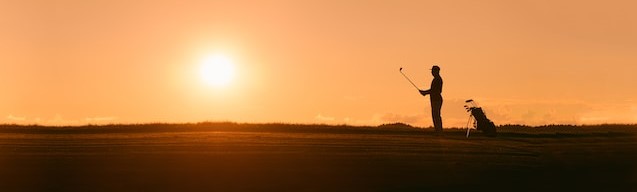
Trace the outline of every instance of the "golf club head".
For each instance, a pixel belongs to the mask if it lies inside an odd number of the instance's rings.
[[[402,69],[404,68],[400,67],[399,71],[403,72],[402,71]]]

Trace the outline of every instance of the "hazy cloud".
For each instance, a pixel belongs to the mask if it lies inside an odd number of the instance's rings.
[[[43,121],[44,123],[42,124],[47,125],[55,125],[53,126],[62,125],[79,125],[82,123],[78,120],[70,120],[66,119],[61,115],[60,114],[56,114],[54,117],[45,121]]]
[[[603,103],[599,102],[594,103],[579,101],[539,100],[535,101],[515,100],[484,100],[483,107],[488,116],[494,120],[498,124],[523,124],[534,125],[557,124],[588,124],[611,123],[633,123],[637,121],[637,105],[629,101],[624,101]]]
[[[580,115],[578,119],[579,123],[592,124],[596,124],[612,122],[633,123],[637,123],[637,103],[629,100],[618,103],[610,104],[589,104],[590,109],[584,112]]]
[[[26,117],[23,117],[15,116],[11,114],[7,116],[6,115],[6,119],[10,120],[11,121],[25,121],[26,119]]]
[[[88,117],[84,119],[86,120],[84,121],[90,122],[88,123],[93,122],[97,122],[112,121],[118,118],[114,117]]]
[[[550,124],[590,124],[613,123],[637,123],[637,103],[632,100],[604,103],[595,103],[569,100],[565,101],[561,100],[525,100],[503,99],[476,99],[480,107],[482,107],[488,118],[498,125],[507,124],[543,125]],[[372,121],[366,121],[370,124],[378,124],[394,122],[401,122],[410,124],[416,126],[427,127],[432,126],[431,113],[428,102],[422,113],[418,114],[381,113],[374,116]],[[445,99],[442,110],[443,127],[466,127],[469,119],[469,113],[464,109],[465,99]]]
[[[82,120],[74,119],[65,119],[62,115],[58,114],[50,118],[42,118],[38,117],[32,118],[28,118],[20,116],[15,116],[11,114],[5,117],[7,123],[31,124],[36,124],[56,126],[63,125],[74,125],[93,124],[108,123],[117,120],[117,117],[107,116],[86,117]]]
[[[426,118],[424,118],[422,114],[404,115],[393,113],[377,113],[367,118],[354,118],[350,117],[338,118],[333,117],[317,116],[317,119],[325,119],[333,123],[341,123],[351,125],[369,125],[373,126],[390,123],[395,123],[397,122],[420,126],[422,125]]]
[[[386,113],[381,115],[376,116],[375,120],[376,119],[378,119],[381,124],[388,123],[395,123],[397,122],[411,124],[418,124],[422,123],[425,119],[425,118],[424,114],[416,114],[406,115],[390,113]]]
[[[326,121],[330,122],[335,121],[336,118],[334,117],[329,116],[325,116],[321,114],[319,114],[315,116],[315,119],[319,121]]]

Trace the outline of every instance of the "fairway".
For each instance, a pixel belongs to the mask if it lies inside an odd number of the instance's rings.
[[[226,123],[209,123],[203,124],[171,125],[157,124],[145,125],[62,127],[8,126],[0,127],[0,188],[4,191],[397,191],[443,191],[466,190],[520,191],[560,190],[577,191],[637,191],[637,140],[635,127],[555,128],[501,128],[499,137],[492,138],[476,133],[469,138],[464,138],[464,130],[447,129],[444,136],[435,136],[432,129],[422,129],[405,126],[363,127],[308,125],[249,125]]]

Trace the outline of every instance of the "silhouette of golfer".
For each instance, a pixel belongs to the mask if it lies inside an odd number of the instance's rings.
[[[443,103],[443,99],[441,94],[442,90],[443,81],[439,73],[440,71],[440,67],[435,65],[431,68],[431,72],[434,78],[432,81],[431,86],[429,90],[419,90],[420,94],[424,96],[428,94],[430,95],[431,106],[432,116],[433,121],[435,130],[438,134],[442,133],[443,126],[442,128],[441,108]]]

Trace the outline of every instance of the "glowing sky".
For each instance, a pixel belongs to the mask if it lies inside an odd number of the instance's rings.
[[[517,123],[534,125],[558,123],[586,124],[607,123],[637,123],[637,11],[637,1],[512,1],[504,0],[482,1],[369,1],[326,0],[314,1],[141,1],[119,0],[97,1],[76,0],[42,1],[18,1],[0,0],[0,123],[63,125],[118,123],[221,121],[348,124],[361,125],[401,122],[419,126],[431,126],[428,98],[424,98],[397,72],[400,66],[420,87],[427,88],[432,78],[428,69],[434,64],[440,65],[444,81],[442,117],[445,126],[464,126],[468,117],[463,109],[464,99],[474,99],[486,109],[487,114],[496,124]],[[220,54],[232,60],[234,73],[232,81],[225,86],[211,87],[199,77],[202,59]]]

